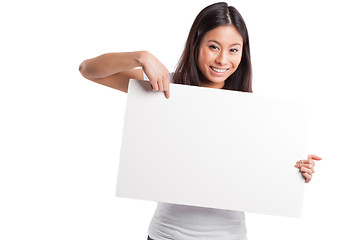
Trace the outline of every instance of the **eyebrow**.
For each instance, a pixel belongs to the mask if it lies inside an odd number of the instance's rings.
[[[213,42],[219,45],[221,45],[221,43],[215,40],[210,40],[207,42]],[[232,46],[238,45],[242,46],[242,44],[238,43],[234,43],[229,46]]]

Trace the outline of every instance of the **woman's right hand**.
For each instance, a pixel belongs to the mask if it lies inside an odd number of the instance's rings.
[[[153,91],[163,91],[165,95],[166,99],[170,97],[169,80],[169,72],[165,66],[153,55],[150,52],[144,51],[142,55],[140,60],[142,68],[147,77],[148,77],[152,87]]]

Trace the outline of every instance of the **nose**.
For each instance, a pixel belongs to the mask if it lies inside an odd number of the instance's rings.
[[[222,66],[227,64],[227,55],[225,51],[220,51],[217,56],[216,60],[215,61],[216,63]]]

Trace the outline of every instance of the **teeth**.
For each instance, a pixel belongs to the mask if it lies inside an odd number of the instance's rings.
[[[211,69],[219,73],[223,73],[228,69],[220,69],[212,67],[211,68]]]

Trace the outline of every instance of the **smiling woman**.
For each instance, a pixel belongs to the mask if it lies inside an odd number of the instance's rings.
[[[176,83],[199,86],[220,88],[248,92],[252,92],[252,68],[250,55],[249,38],[247,28],[244,20],[236,8],[229,6],[225,3],[217,3],[204,8],[197,16],[190,30],[183,53],[174,75],[174,82]]]
[[[92,59],[85,60],[79,68],[83,76],[93,81],[123,91],[127,93],[129,78],[144,79],[148,78],[154,91],[164,91],[166,97],[170,98],[169,87],[170,82],[181,84],[248,92],[252,92],[252,69],[250,53],[248,32],[244,21],[240,14],[234,7],[230,7],[225,3],[216,3],[205,8],[198,14],[192,26],[181,58],[174,74],[170,74],[161,62],[149,52],[111,53],[105,54]],[[191,206],[179,205],[159,202],[149,228],[149,239],[159,240],[170,239],[180,239],[184,240],[199,239],[235,239],[242,240],[247,239],[244,213],[239,211],[232,211]],[[299,160],[294,167],[299,168],[306,182],[310,182],[314,168],[314,160],[321,160],[315,155],[309,155],[308,160]]]

